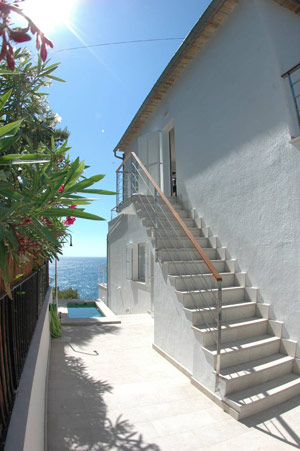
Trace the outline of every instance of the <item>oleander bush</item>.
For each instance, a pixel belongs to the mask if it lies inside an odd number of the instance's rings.
[[[100,217],[89,213],[84,208],[93,201],[87,196],[115,194],[109,191],[90,188],[103,178],[103,173],[88,178],[84,176],[85,163],[78,158],[72,161],[68,155],[69,148],[67,143],[68,131],[57,128],[59,116],[50,109],[43,89],[48,88],[52,81],[63,81],[53,75],[59,64],[44,63],[40,57],[36,65],[27,50],[17,50],[14,55],[15,72],[7,71],[5,63],[0,64],[0,150],[0,282],[10,297],[10,286],[13,279],[22,276],[22,270],[30,261],[35,265],[40,265],[46,260],[52,260],[62,253],[62,248],[70,233],[68,227],[73,224],[77,217],[93,220],[104,220]]]

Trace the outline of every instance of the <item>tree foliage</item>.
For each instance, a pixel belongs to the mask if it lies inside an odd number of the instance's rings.
[[[61,291],[58,287],[58,299],[80,299],[80,297],[78,293],[78,290],[74,289],[70,287],[70,288],[62,290]]]
[[[41,59],[45,62],[47,58],[47,46],[53,47],[52,43],[44,34],[22,10],[21,5],[24,0],[2,0],[0,3],[0,39],[2,39],[2,45],[0,55],[0,61],[5,60],[9,69],[13,71],[15,68],[15,51],[14,47],[15,43],[22,43],[31,40],[35,35],[36,47],[40,54]],[[13,27],[11,17],[12,14],[16,14],[24,19],[27,24],[25,27]]]
[[[77,217],[94,220],[103,220],[103,218],[86,212],[85,207],[93,201],[88,194],[98,195],[115,194],[109,191],[90,188],[104,177],[102,173],[88,178],[84,177],[85,163],[78,158],[71,162],[67,153],[69,148],[66,141],[62,141],[63,133],[59,132],[59,141],[57,137],[56,121],[57,116],[49,109],[46,96],[41,90],[53,79],[58,79],[52,75],[57,66],[39,60],[38,65],[33,64],[27,51],[18,51],[16,55],[17,64],[15,73],[6,74],[0,80],[0,244],[0,275],[10,296],[10,279],[9,268],[12,264],[18,269],[32,260],[38,263],[55,258],[62,253],[62,248],[69,234],[68,227]]]

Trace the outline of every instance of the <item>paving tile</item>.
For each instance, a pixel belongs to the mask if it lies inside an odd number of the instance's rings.
[[[63,333],[60,339],[52,341],[48,394],[48,451],[102,451],[105,444],[105,450],[134,449],[146,449],[150,451],[231,451],[235,449],[243,451],[271,451],[292,450],[300,448],[300,408],[292,401],[280,410],[272,409],[265,414],[255,416],[250,420],[238,423],[191,384],[190,380],[152,349],[153,331],[153,319],[148,315],[129,315],[123,317],[123,324],[112,327],[93,326],[81,327],[71,326],[63,327]]]

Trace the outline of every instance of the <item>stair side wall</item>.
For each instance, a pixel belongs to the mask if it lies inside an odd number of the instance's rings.
[[[193,372],[193,357],[194,339],[190,320],[185,315],[182,304],[178,299],[173,286],[170,285],[167,274],[167,266],[156,263],[154,266],[154,331],[154,344],[163,350],[170,357],[180,363],[180,365],[186,369],[191,373]]]

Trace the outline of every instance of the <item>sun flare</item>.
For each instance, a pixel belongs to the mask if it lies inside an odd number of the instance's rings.
[[[70,23],[73,10],[75,6],[76,0],[27,0],[22,7],[24,12],[44,33],[48,33],[52,31],[56,28],[60,26],[64,26],[68,27]]]

